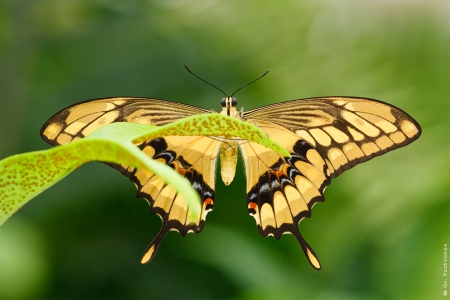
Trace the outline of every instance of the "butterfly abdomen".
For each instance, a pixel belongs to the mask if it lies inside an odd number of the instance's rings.
[[[227,187],[231,183],[234,178],[235,174],[238,155],[238,147],[237,142],[233,141],[228,142],[223,142],[220,149],[221,176],[223,181]]]

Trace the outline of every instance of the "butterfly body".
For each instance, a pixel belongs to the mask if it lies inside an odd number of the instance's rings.
[[[220,152],[220,158],[221,174],[222,180],[227,187],[231,183],[234,178],[236,172],[236,168],[238,155],[238,144],[236,140],[233,140],[233,137],[229,137],[222,141]],[[220,114],[229,116],[237,119],[241,119],[241,115],[236,108],[237,102],[236,98],[231,97],[227,97],[223,98],[221,102],[222,106],[222,110]]]
[[[141,261],[145,263],[152,259],[165,234],[171,230],[179,231],[183,236],[190,232],[199,233],[203,228],[206,216],[214,207],[215,195],[215,174],[218,156],[221,161],[221,178],[227,186],[235,176],[239,147],[244,163],[247,181],[246,194],[248,212],[255,220],[260,234],[264,237],[271,236],[278,239],[284,234],[292,234],[297,240],[314,268],[320,269],[321,265],[316,255],[300,233],[298,225],[303,218],[311,216],[311,209],[315,203],[324,201],[324,191],[334,178],[349,168],[392,150],[407,145],[419,137],[421,133],[420,126],[414,119],[398,108],[374,99],[351,97],[328,97],[301,99],[278,103],[247,111],[238,111],[236,98],[227,97],[222,100],[222,114],[246,121],[262,130],[272,139],[284,147],[292,156],[284,157],[273,151],[253,142],[236,139],[225,132],[218,137],[196,136],[167,136],[143,142],[137,146],[148,156],[172,167],[185,177],[198,192],[202,201],[202,213],[194,224],[186,222],[189,209],[171,186],[165,184],[156,174],[125,165],[109,164],[135,183],[138,190],[137,197],[145,198],[150,204],[151,212],[159,215],[163,222],[161,230],[148,247]],[[41,131],[42,138],[52,145],[64,144],[82,138],[98,128],[112,122],[132,122],[155,125],[164,125],[188,116],[210,113],[207,109],[158,99],[118,97],[91,100],[74,105],[57,113],[45,123]]]
[[[236,168],[238,155],[238,145],[236,141],[225,141],[221,143],[220,154],[221,177],[224,184],[228,186],[234,178],[236,172]]]

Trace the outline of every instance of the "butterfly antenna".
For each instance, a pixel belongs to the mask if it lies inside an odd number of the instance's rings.
[[[226,98],[227,96],[227,94],[221,90],[221,89],[207,81],[203,79],[197,75],[192,72],[187,66],[188,65],[184,65],[184,66],[188,72],[202,81],[215,88],[221,92],[225,95]]]
[[[270,69],[268,70],[263,74],[261,76],[250,82],[241,87],[231,94],[231,97],[240,90],[245,87],[255,82],[260,79],[266,75],[270,72]]]

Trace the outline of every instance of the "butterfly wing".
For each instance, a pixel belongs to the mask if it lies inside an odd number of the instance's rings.
[[[282,234],[291,233],[296,237],[310,262],[316,269],[320,269],[319,260],[298,230],[298,223],[305,217],[311,217],[311,208],[315,203],[324,201],[323,192],[332,179],[351,167],[394,149],[407,145],[419,137],[421,132],[420,127],[416,121],[400,109],[379,101],[365,98],[331,97],[295,100],[266,106],[245,112],[243,117],[264,131],[273,139],[285,147],[291,154],[291,158],[284,158],[254,143],[243,143],[241,147],[246,167],[247,183],[247,201],[249,213],[255,217],[260,234],[265,237],[271,235],[278,239]]]
[[[269,121],[297,134],[314,147],[326,161],[331,178],[335,178],[344,171],[358,164],[397,148],[405,146],[418,138],[421,133],[421,128],[415,120],[403,111],[393,106],[374,99],[350,97],[328,97],[324,98],[312,98],[289,101],[261,107],[244,113],[244,118],[253,118],[257,120]]]
[[[95,130],[105,125],[115,122],[129,122],[161,126],[192,115],[208,113],[209,111],[205,109],[193,106],[159,99],[141,98],[120,97],[116,98],[104,98],[91,100],[75,104],[60,111],[50,118],[43,126],[41,130],[41,137],[48,143],[54,146],[66,144],[70,142],[84,137]]]
[[[216,162],[221,142],[207,137],[190,137],[172,136],[150,140],[139,146],[144,153],[156,160],[169,165],[185,177],[198,192],[202,201],[202,211],[195,223],[187,223],[187,218],[189,211],[185,200],[178,196],[174,188],[167,184],[155,174],[151,172],[124,165],[111,165],[133,181],[138,189],[137,197],[146,199],[150,204],[151,212],[160,216],[163,223],[161,230],[148,247],[141,261],[143,263],[149,262],[153,257],[164,236],[171,230],[178,231],[183,237],[189,232],[199,233],[203,228],[206,214],[213,209],[215,196],[215,178]]]
[[[330,176],[326,175],[327,166],[317,150],[294,133],[282,127],[269,122],[253,120],[258,127],[264,131],[274,140],[283,146],[291,153],[291,157],[287,158],[281,156],[275,152],[253,142],[242,143],[240,147],[244,161],[247,179],[247,206],[249,214],[255,218],[259,232],[263,237],[272,236],[278,239],[284,234],[290,233],[296,237],[310,262],[316,269],[320,269],[320,262],[312,249],[299,232],[298,223],[305,217],[310,217],[312,207],[315,203],[324,201],[323,192],[330,183]]]
[[[112,167],[117,169],[135,183],[138,190],[137,196],[146,199],[150,204],[151,212],[159,215],[163,222],[161,230],[148,247],[141,262],[146,263],[152,259],[160,243],[167,232],[171,230],[179,231],[183,236],[190,232],[198,233],[202,230],[206,215],[213,207],[215,196],[214,190],[216,159],[220,146],[220,142],[206,137],[166,137],[150,140],[138,145],[142,151],[152,158],[169,165],[190,181],[192,185],[198,192],[202,201],[202,211],[195,223],[187,223],[186,218],[189,213],[185,200],[177,194],[174,188],[150,171],[140,170],[130,166],[107,163]],[[45,123],[41,130],[41,135],[44,140],[54,146],[67,143],[84,137],[100,127],[113,122],[131,122],[154,125],[164,125],[185,117],[208,112],[204,109],[192,106],[158,99],[138,98],[105,98],[78,103],[57,113]]]

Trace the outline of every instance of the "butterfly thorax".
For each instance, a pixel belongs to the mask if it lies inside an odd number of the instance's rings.
[[[220,155],[221,171],[221,176],[223,181],[227,186],[231,183],[234,178],[235,174],[238,155],[238,145],[237,141],[230,139],[226,139],[222,142],[219,154]],[[223,108],[220,114],[229,116],[234,118],[241,119],[240,114],[236,108],[237,102],[237,98],[227,96],[227,97],[222,99],[221,103]]]

